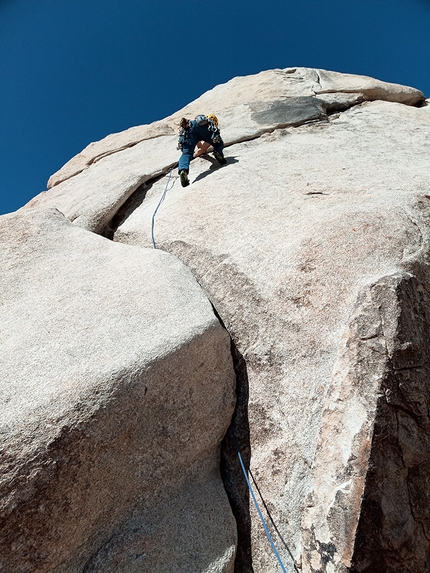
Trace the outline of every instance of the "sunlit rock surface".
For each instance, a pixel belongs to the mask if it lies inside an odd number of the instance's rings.
[[[166,253],[116,244],[74,225],[56,210],[27,211],[1,217],[1,363],[0,570],[9,573],[27,572],[138,571],[232,571],[237,531],[220,476],[220,444],[233,413],[235,381],[228,336],[216,318],[205,295],[188,270],[177,258]],[[121,547],[121,555],[111,559],[111,546]],[[173,564],[166,537],[179,562]]]
[[[430,107],[419,90],[359,76],[301,68],[288,68],[235,79],[212,90],[165,120],[95,143],[51,179],[51,189],[32,200],[19,214],[55,207],[83,233],[99,233],[101,244],[123,243],[138,252],[166,251],[186,264],[206,294],[231,337],[237,381],[237,408],[232,423],[246,465],[253,474],[282,540],[268,517],[268,524],[286,567],[308,573],[359,572],[425,572],[429,556],[429,505],[426,468],[430,463],[429,376],[429,321]],[[280,569],[249,498],[230,433],[224,439],[221,472],[239,529],[235,572],[274,573]],[[218,114],[228,164],[220,168],[210,154],[191,162],[190,187],[181,188],[174,166],[178,158],[174,133],[180,118],[211,112]],[[129,534],[121,533],[92,558],[89,571],[102,571],[108,562],[120,570]],[[232,546],[224,539],[220,564]],[[133,530],[133,517],[129,517],[123,531]],[[172,572],[178,559],[172,554]]]

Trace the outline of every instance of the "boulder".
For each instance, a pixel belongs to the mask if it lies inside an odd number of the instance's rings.
[[[220,445],[234,409],[235,378],[230,351],[230,339],[189,270],[175,257],[163,252],[116,244],[72,224],[57,210],[29,210],[1,217],[1,364],[0,551],[0,570],[6,573],[56,573],[157,571],[232,572],[237,531],[220,476]],[[169,537],[174,558],[165,547]],[[113,560],[111,547],[117,547]]]
[[[237,523],[236,573],[273,573],[280,569],[249,495],[231,435],[235,436],[252,483],[263,498],[262,508],[285,568],[310,573],[392,573],[425,571],[430,555],[427,531],[430,512],[426,473],[430,458],[427,382],[430,362],[427,344],[429,332],[429,160],[430,107],[419,90],[360,76],[303,68],[290,68],[237,78],[215,88],[153,127],[176,130],[180,118],[211,112],[218,114],[228,164],[221,168],[209,154],[192,161],[189,187],[181,188],[174,166],[179,156],[174,135],[167,133],[118,151],[112,141],[112,153],[95,162],[87,161],[84,171],[59,183],[20,210],[19,216],[55,207],[82,233],[102,234],[94,240],[144,253],[164,251],[186,265],[202,288],[231,337],[237,383],[237,403],[229,432],[222,441],[221,472]],[[128,556],[145,554],[149,531],[170,532],[190,495],[184,481],[170,506],[166,487],[164,497],[145,510],[136,502],[109,540],[95,545],[85,571],[135,571]],[[221,536],[210,563],[231,563],[232,544]],[[151,571],[189,570],[172,554],[170,567],[163,554]],[[209,492],[217,471],[213,457],[201,474]],[[204,506],[205,491],[196,488],[194,515]],[[151,529],[151,509],[164,518]],[[210,443],[218,445],[227,423],[223,418],[223,428]],[[188,475],[194,475],[194,460],[186,459]],[[205,556],[200,571],[208,571]]]

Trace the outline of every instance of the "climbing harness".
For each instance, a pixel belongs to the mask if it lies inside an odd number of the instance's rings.
[[[242,470],[255,506],[269,541],[283,572],[283,573],[287,573],[282,561],[272,539],[266,523],[260,509],[246,471],[238,445],[235,434],[231,427],[230,430],[236,449]]]
[[[170,189],[168,189],[168,187],[174,166],[170,169],[168,179],[163,193],[155,210],[152,216],[151,230],[151,234],[153,247],[155,249],[157,249],[154,236],[154,228],[155,216],[162,202],[164,201],[167,191],[173,188],[174,182]]]

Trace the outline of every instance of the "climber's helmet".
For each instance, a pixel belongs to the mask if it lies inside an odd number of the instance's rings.
[[[218,125],[218,119],[216,115],[212,113],[211,113],[207,115],[208,119],[212,121],[217,127]]]

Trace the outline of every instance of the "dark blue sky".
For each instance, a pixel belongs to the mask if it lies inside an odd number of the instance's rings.
[[[110,133],[165,117],[216,85],[237,76],[255,73],[265,69],[304,66],[366,75],[419,88],[430,98],[430,0],[267,0],[220,0],[214,2],[192,0],[0,0],[0,214],[15,210],[45,188],[48,177],[92,141],[98,140]]]

